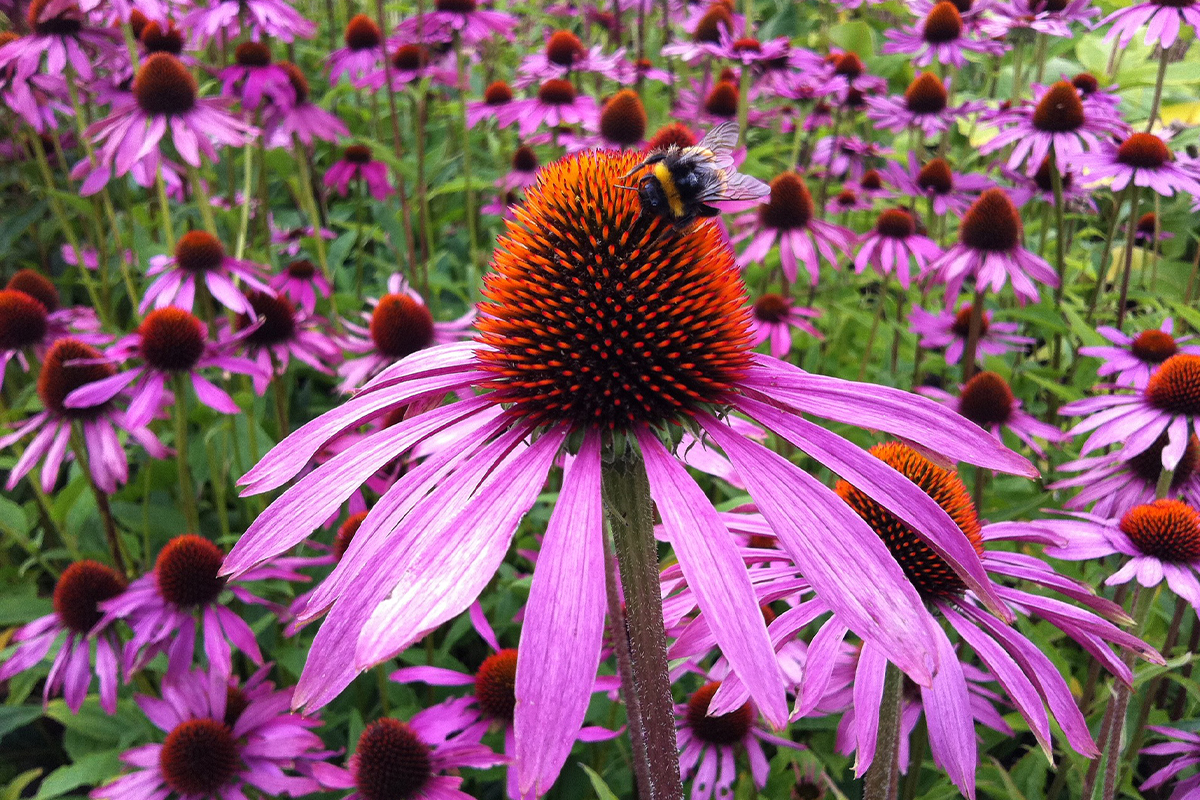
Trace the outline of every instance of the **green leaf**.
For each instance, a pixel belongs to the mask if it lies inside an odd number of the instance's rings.
[[[0,792],[0,800],[18,800],[22,794],[24,789],[41,775],[43,771],[41,768],[35,768],[22,773],[16,777],[3,788]]]
[[[596,793],[597,800],[617,800],[617,796],[612,791],[602,777],[582,762],[578,762],[579,767],[586,773],[593,788]]]
[[[42,709],[37,706],[0,706],[0,740],[9,733],[24,726],[38,718],[42,715]]]
[[[58,768],[43,780],[34,800],[46,800],[61,796],[81,786],[97,786],[119,773],[121,768],[120,755],[121,750],[115,749],[90,754],[71,764]]]
[[[860,20],[840,24],[829,30],[829,39],[844,50],[854,52],[864,59],[873,56],[875,52],[875,34],[868,24]]]

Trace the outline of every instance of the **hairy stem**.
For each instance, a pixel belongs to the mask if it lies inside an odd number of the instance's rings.
[[[872,762],[864,778],[863,800],[890,800],[896,796],[898,789],[898,760],[903,676],[899,669],[889,662],[886,668],[876,748]]]

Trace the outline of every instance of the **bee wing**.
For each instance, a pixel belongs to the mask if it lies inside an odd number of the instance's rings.
[[[710,130],[696,147],[711,152],[715,168],[731,170],[733,166],[732,153],[737,144],[739,128],[736,121],[731,120],[720,124]]]
[[[728,171],[723,173],[724,185],[717,184],[703,194],[702,202],[739,201],[753,201],[760,200],[770,194],[770,186],[756,178],[737,172]]]

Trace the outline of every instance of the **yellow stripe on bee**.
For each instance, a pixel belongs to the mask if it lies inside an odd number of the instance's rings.
[[[684,207],[678,190],[667,166],[661,162],[654,166],[654,174],[666,194],[671,212],[674,217],[682,217],[684,213]]]

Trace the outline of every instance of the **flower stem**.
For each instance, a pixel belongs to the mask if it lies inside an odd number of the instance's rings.
[[[82,472],[86,479],[95,499],[104,530],[107,543],[116,569],[123,574],[128,574],[127,564],[116,525],[106,493],[99,488],[92,474],[86,446],[80,429],[73,425],[71,433],[71,445]]]
[[[648,481],[640,456],[627,455],[603,469],[603,489],[609,525],[613,535],[626,606],[632,685],[626,687],[626,694],[636,694],[641,718],[630,724],[639,724],[644,741],[649,790],[642,800],[680,800],[682,793],[660,591],[657,546],[653,533],[654,521]]]
[[[1116,326],[1118,330],[1122,328],[1126,312],[1126,304],[1131,274],[1133,253],[1135,244],[1140,195],[1140,187],[1131,184],[1132,196],[1130,214],[1128,220],[1125,243],[1124,264],[1118,305]]]
[[[189,164],[188,169],[189,180],[192,197],[198,208],[205,230],[215,237],[217,233],[215,221],[212,213],[210,199],[198,169]]]
[[[1114,692],[1112,724],[1104,749],[1105,768],[1102,789],[1102,800],[1115,800],[1118,780],[1121,773],[1121,747],[1128,707],[1133,687],[1117,680]],[[1140,636],[1145,627],[1156,593],[1139,585],[1135,587],[1132,603],[1134,622],[1133,634]],[[1125,665],[1131,668],[1137,654],[1132,650],[1127,650],[1124,657]],[[1130,751],[1129,758],[1137,758],[1137,751]]]
[[[255,148],[254,142],[248,140],[243,149],[243,170],[242,203],[240,211],[239,225],[235,248],[235,259],[240,260],[244,257],[247,242],[250,218],[251,194],[251,187],[253,172],[253,156]]]
[[[185,375],[181,373],[174,378],[175,444],[178,473],[183,510],[191,532],[201,534],[195,495],[188,459],[187,381]]]
[[[963,379],[964,383],[974,375],[976,368],[976,359],[979,339],[982,332],[984,308],[984,289],[977,285],[972,306],[972,311],[968,328],[968,334],[964,349],[963,360]]]
[[[1168,63],[1168,57],[1169,49],[1160,47],[1161,53],[1159,67],[1157,73],[1154,94],[1150,111],[1148,116],[1146,132],[1150,132],[1153,128],[1156,121],[1157,121],[1165,75]]]
[[[173,251],[175,244],[174,232],[171,217],[170,205],[165,184],[162,175],[162,166],[160,162],[156,175],[156,191],[159,206],[165,246],[168,251]]]
[[[903,676],[899,669],[889,662],[886,669],[880,713],[876,748],[872,762],[864,778],[863,800],[889,800],[895,797],[898,789],[898,760]]]
[[[475,196],[472,181],[471,153],[467,120],[467,95],[469,88],[467,74],[467,55],[462,45],[461,36],[456,33],[454,41],[458,72],[457,81],[460,94],[460,106],[462,133],[462,171],[464,183],[464,192],[466,217],[469,241],[469,269],[466,277],[468,285],[473,285],[478,263],[478,238]]]
[[[1119,214],[1127,195],[1132,189],[1132,183],[1117,195],[1113,210],[1113,215],[1106,239],[1100,263],[1097,269],[1096,284],[1093,290],[1086,319],[1089,325],[1093,320],[1108,272],[1108,263],[1120,218]]]

